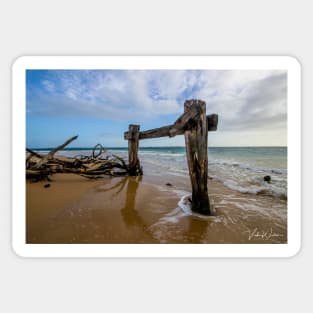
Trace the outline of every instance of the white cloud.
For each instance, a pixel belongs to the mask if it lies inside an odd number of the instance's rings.
[[[135,120],[139,122],[148,118],[155,118],[170,114],[182,114],[184,99],[197,98],[207,101],[207,113],[218,113],[220,118],[220,130],[270,128],[285,128],[287,110],[286,101],[287,76],[285,72],[279,71],[232,70],[196,71],[171,70],[163,71],[152,70],[148,71],[102,71],[52,71],[49,78],[42,81],[43,90],[39,90],[32,100],[28,109],[33,113],[41,114],[94,116],[112,119]]]
[[[45,90],[49,92],[53,92],[55,90],[55,86],[53,82],[48,80],[44,80],[41,82]]]
[[[281,71],[246,71],[237,71],[203,72],[201,79],[204,83],[202,87],[196,95],[196,97],[205,100],[207,104],[207,111],[218,113],[220,117],[220,125],[222,129],[239,129],[248,128],[252,129],[269,127],[274,128],[279,127],[286,122],[287,106],[286,108],[287,95],[286,91],[287,85],[287,76],[285,72]]]

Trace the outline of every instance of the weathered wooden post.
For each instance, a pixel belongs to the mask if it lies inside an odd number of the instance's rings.
[[[139,125],[129,125],[129,131],[124,133],[124,139],[128,141],[129,163],[129,174],[133,176],[143,175],[138,156],[138,150],[139,140],[163,137],[172,137],[184,134],[185,138],[187,159],[192,189],[192,210],[201,214],[208,215],[212,214],[208,193],[207,183],[208,175],[208,131],[213,131],[217,130],[218,120],[218,115],[214,114],[206,115],[206,102],[199,100],[186,100],[184,106],[184,113],[173,124],[154,129],[139,132]]]
[[[206,102],[199,100],[186,100],[184,106],[185,113],[192,109],[198,111],[198,113],[195,118],[190,121],[189,126],[184,132],[186,147],[186,152],[192,188],[192,211],[207,215],[211,214],[210,204],[208,194],[207,182],[208,178],[208,126],[206,112]]]
[[[142,175],[142,170],[140,166],[139,158],[138,157],[139,137],[139,132],[140,126],[138,125],[131,125],[133,124],[129,125],[128,138],[127,136],[128,142],[128,148],[129,168],[129,175],[134,176]]]

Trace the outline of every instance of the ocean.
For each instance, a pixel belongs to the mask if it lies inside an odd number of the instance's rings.
[[[216,180],[224,184],[228,188],[244,193],[260,194],[261,193],[273,196],[282,197],[287,197],[287,147],[213,147],[208,149],[208,174],[211,179]],[[179,175],[188,175],[188,170],[185,149],[184,147],[164,147],[160,148],[142,148],[139,154],[140,158],[144,161],[147,159],[157,165],[164,168],[168,173]],[[264,181],[264,176],[271,176],[271,183]]]
[[[209,178],[218,181],[228,188],[242,193],[253,194],[261,194],[283,198],[287,198],[287,147],[210,147],[208,150],[208,172]],[[188,176],[188,169],[186,157],[185,147],[143,147],[139,149],[139,157],[145,171],[145,164],[149,165],[149,163],[155,165],[152,170],[154,175],[161,175],[165,172],[172,175],[181,176]],[[68,156],[87,155],[91,155],[92,148],[67,148],[59,153]],[[127,160],[127,148],[107,148],[108,153],[116,154],[121,156]],[[271,177],[270,183],[263,180],[266,175]],[[50,149],[34,149],[43,153]]]

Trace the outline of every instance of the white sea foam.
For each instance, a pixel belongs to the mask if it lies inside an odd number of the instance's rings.
[[[243,186],[239,183],[235,181],[231,180],[227,180],[222,182],[224,185],[230,189],[241,192],[241,193],[258,194],[268,195],[276,197],[285,198],[287,197],[287,190],[281,187],[271,184],[264,182],[257,185],[256,184],[248,186]]]
[[[190,194],[180,190],[176,190],[176,193],[182,195],[178,203],[177,207],[170,212],[161,217],[157,222],[150,226],[150,230],[154,232],[155,235],[160,234],[159,230],[165,227],[169,227],[173,224],[179,223],[182,218],[190,217],[199,219],[204,220],[209,220],[216,223],[220,223],[224,221],[222,216],[207,216],[199,214],[192,212],[190,202],[188,199],[191,195]]]
[[[178,207],[182,209],[181,210],[186,214],[189,215],[193,214],[192,213],[190,202],[188,199],[190,196],[191,195],[184,195],[184,197],[183,195],[178,203]]]
[[[237,162],[233,160],[214,160],[208,164],[208,173],[210,177],[222,183],[228,188],[242,193],[261,194],[277,197],[287,197],[287,173],[286,169],[269,168],[254,166],[249,163]],[[148,158],[141,158],[154,165],[172,175],[184,177],[188,177],[187,161],[182,158],[178,160],[166,158],[158,154],[158,157]],[[271,175],[271,183],[264,182],[264,176]]]
[[[229,188],[233,190],[240,191],[238,192],[246,193],[257,194],[266,189],[262,188],[264,187],[243,187],[236,183],[236,182],[227,180],[229,181],[227,181],[223,182],[224,185]]]

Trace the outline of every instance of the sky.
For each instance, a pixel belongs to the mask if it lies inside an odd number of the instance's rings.
[[[26,140],[28,148],[42,148],[55,147],[74,135],[79,135],[78,139],[72,143],[70,147],[92,147],[98,143],[106,147],[122,147],[128,145],[122,136],[130,124],[139,124],[142,131],[171,124],[184,112],[184,101],[190,99],[199,99],[205,101],[207,114],[215,113],[219,115],[218,131],[208,132],[208,146],[287,146],[287,72],[279,70],[26,70]],[[184,146],[184,136],[177,136],[173,138],[159,138],[140,141],[140,146]]]

